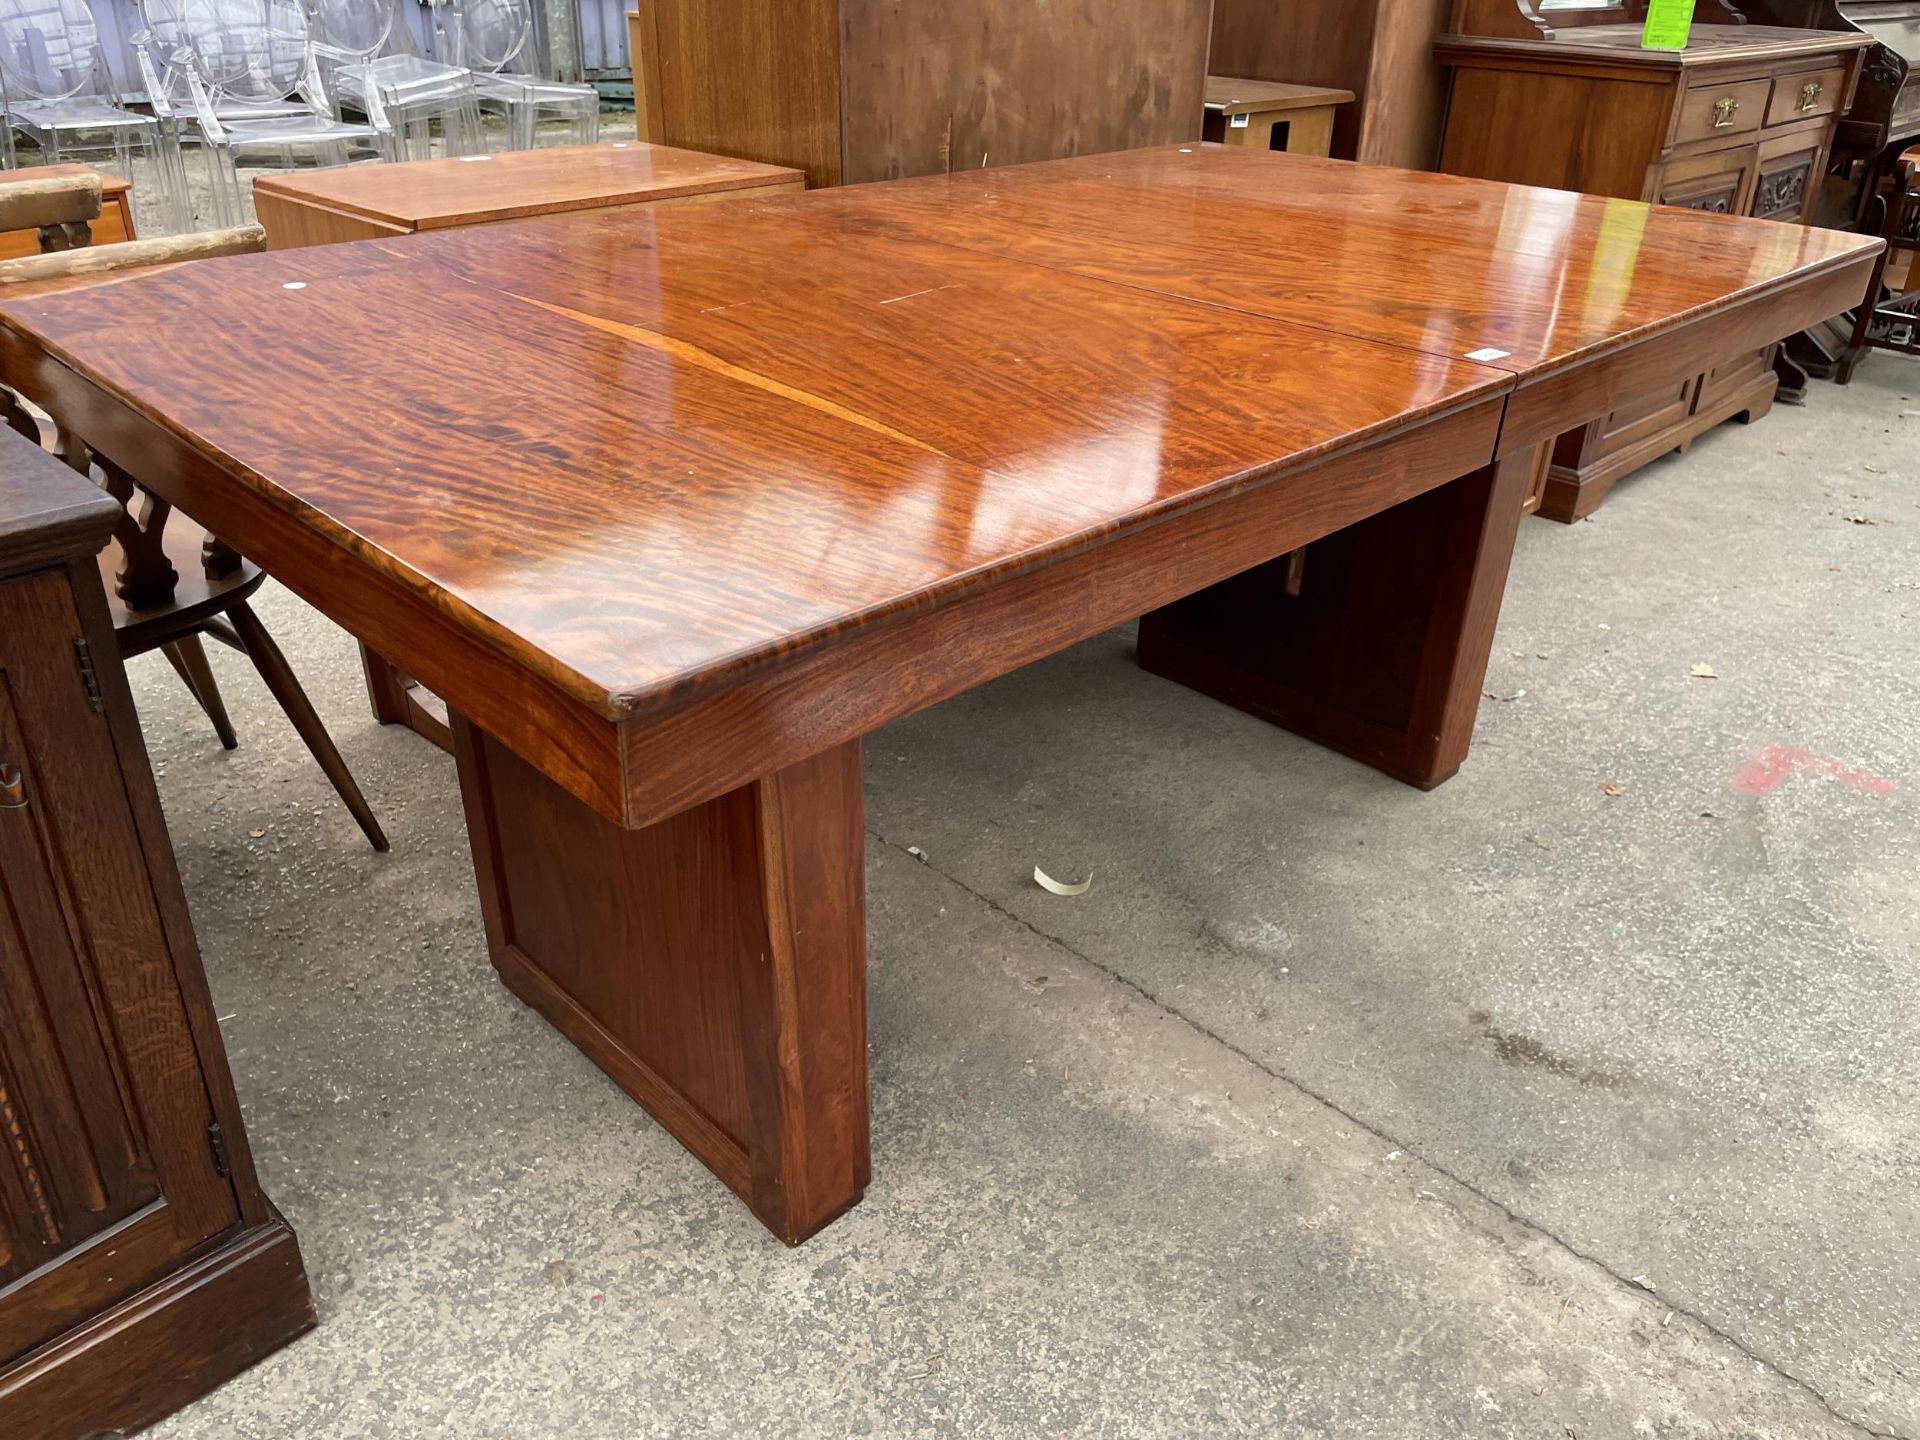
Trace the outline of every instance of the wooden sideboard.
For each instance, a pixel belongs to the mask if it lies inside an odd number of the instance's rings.
[[[926,0],[637,0],[629,21],[639,139],[800,168],[814,187],[981,168],[1196,139],[1200,132],[1211,0],[980,0],[963,8]]]
[[[1809,222],[1837,122],[1850,101],[1866,36],[1754,26],[1696,25],[1685,51],[1642,51],[1639,24],[1582,25],[1534,36],[1444,36],[1435,51],[1453,73],[1440,168],[1458,174],[1798,223]],[[1649,375],[1643,392],[1558,441],[1538,513],[1569,523],[1592,512],[1619,478],[1729,418],[1763,416],[1775,397],[1774,345],[1702,374]],[[1631,215],[1620,216],[1617,263],[1632,265]]]
[[[103,1432],[132,1433],[189,1402],[312,1326],[315,1318],[295,1236],[259,1189],[96,564],[121,507],[27,440],[0,427],[0,1144],[0,1431],[13,1440],[83,1440]]]

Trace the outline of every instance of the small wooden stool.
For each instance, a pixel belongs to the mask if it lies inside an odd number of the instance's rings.
[[[1350,90],[1209,75],[1206,85],[1203,140],[1254,148],[1320,156],[1329,156],[1336,107],[1356,98]]]

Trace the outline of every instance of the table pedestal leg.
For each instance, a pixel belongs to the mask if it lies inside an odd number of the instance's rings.
[[[1296,731],[1420,788],[1431,788],[1455,774],[1467,753],[1515,538],[1537,451],[1508,458],[1141,618],[1138,655],[1142,667]]]
[[[509,988],[553,1023],[740,1196],[778,1238],[795,1245],[860,1199],[869,1180],[863,832],[859,741],[847,743],[645,829],[623,830],[570,796],[498,742],[456,715],[455,748],[492,960]]]
[[[444,703],[362,642],[360,650],[372,713],[381,725],[405,725],[447,752],[452,750],[451,730]]]

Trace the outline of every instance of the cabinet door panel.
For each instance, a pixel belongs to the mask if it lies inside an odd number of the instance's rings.
[[[212,1114],[177,980],[124,790],[107,719],[89,693],[76,644],[82,634],[63,572],[47,572],[0,587],[0,1097],[0,1365],[151,1280],[239,1217],[233,1189],[215,1162],[209,1135]]]
[[[1757,151],[1755,193],[1749,212],[1758,217],[1795,223],[1809,223],[1823,167],[1826,137],[1825,127],[1814,127],[1812,133],[1787,134],[1762,142]]]
[[[1715,367],[1704,375],[1695,409],[1705,412],[1734,390],[1750,385],[1771,368],[1774,347],[1769,346],[1764,349],[1741,356]]]
[[[1588,462],[1640,442],[1687,418],[1693,410],[1693,379],[1691,374],[1682,380],[1676,380],[1651,394],[1622,402],[1600,420],[1588,451]]]
[[[1655,176],[1652,197],[1657,203],[1719,213],[1746,214],[1751,200],[1758,152],[1756,145],[1742,145],[1670,161]]]

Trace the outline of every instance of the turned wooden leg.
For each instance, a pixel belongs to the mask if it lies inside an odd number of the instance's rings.
[[[859,1200],[869,1180],[863,844],[860,745],[852,741],[642,830],[622,830],[569,795],[505,747],[456,714],[455,748],[491,955],[506,985],[558,1028],[745,1201],[766,1228],[795,1245]]]
[[[228,613],[245,652],[375,849],[384,853],[390,846],[370,807],[276,643],[247,604],[234,604]]]
[[[373,715],[380,724],[405,726],[445,751],[452,751],[452,735],[444,703],[363,642],[359,647]]]
[[[190,634],[161,647],[164,654],[212,723],[224,748],[230,750],[237,748],[237,738],[216,683],[199,636]]]
[[[1866,215],[1867,233],[1879,232],[1889,243],[1877,257],[1869,276],[1863,300],[1854,313],[1854,326],[1839,356],[1835,378],[1838,384],[1849,385],[1858,365],[1870,348],[1871,329],[1877,315],[1893,242],[1899,238],[1899,218],[1906,208],[1897,197],[1875,196]]]
[[[1522,508],[1539,453],[1525,450],[1280,558],[1142,617],[1138,659],[1144,667],[1295,731],[1423,789],[1453,776],[1467,754]]]

